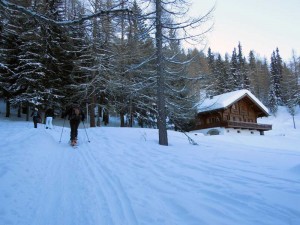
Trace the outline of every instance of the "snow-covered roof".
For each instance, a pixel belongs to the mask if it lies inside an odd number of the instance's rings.
[[[269,111],[267,107],[254,96],[250,91],[244,89],[242,90],[234,91],[215,96],[214,97],[205,99],[202,103],[199,104],[198,109],[198,113],[203,112],[205,112],[219,109],[226,108],[234,103],[246,95],[251,99],[268,115],[269,115]]]

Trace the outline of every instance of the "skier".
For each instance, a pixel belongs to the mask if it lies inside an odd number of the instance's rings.
[[[70,135],[70,141],[72,146],[76,145],[77,144],[78,132],[78,128],[81,120],[83,122],[85,118],[85,116],[78,103],[74,102],[70,108],[63,114],[63,117],[64,119],[67,115],[70,122],[70,126],[71,130]]]
[[[46,121],[46,129],[49,129],[47,128],[52,129],[53,127],[52,122],[54,115],[54,111],[51,107],[47,109],[45,113]]]
[[[34,128],[37,128],[37,123],[40,122],[41,118],[40,114],[37,108],[35,108],[31,115],[32,118],[33,116]]]

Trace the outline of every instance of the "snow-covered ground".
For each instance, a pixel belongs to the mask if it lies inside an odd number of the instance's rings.
[[[151,129],[104,127],[86,129],[90,142],[89,144],[84,128],[79,130],[79,147],[74,149],[68,145],[69,128],[55,125],[53,130],[45,129],[44,125],[39,124],[37,129],[33,129],[33,123],[14,119],[5,119],[3,114],[0,114],[0,225],[7,225],[192,225],[300,225],[300,112],[296,117],[297,129],[293,128],[292,118],[281,108],[277,118],[271,117],[260,120],[260,123],[272,123],[274,128],[264,136],[194,136],[190,136],[200,145],[191,145],[184,134],[176,132],[168,131],[170,147],[158,145],[158,131]],[[62,124],[57,118],[53,124]]]

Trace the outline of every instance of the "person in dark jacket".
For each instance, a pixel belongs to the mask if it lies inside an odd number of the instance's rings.
[[[45,113],[46,121],[46,129],[49,129],[47,128],[51,129],[53,128],[53,124],[52,123],[54,115],[54,111],[51,107],[47,109]]]
[[[72,106],[67,109],[63,116],[65,118],[67,115],[70,122],[70,129],[71,127],[70,137],[71,145],[75,145],[77,144],[78,134],[78,129],[80,122],[80,121],[84,121],[85,117],[84,113],[81,108],[79,104],[75,103],[73,103]]]
[[[37,123],[40,122],[41,118],[41,116],[37,108],[35,108],[31,115],[32,118],[33,116],[34,128],[37,128]]]

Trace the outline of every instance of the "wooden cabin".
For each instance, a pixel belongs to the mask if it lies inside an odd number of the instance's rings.
[[[199,104],[197,117],[196,118],[196,123],[192,130],[197,131],[206,135],[231,134],[255,134],[264,135],[264,132],[272,129],[272,125],[266,124],[259,124],[256,120],[260,117],[265,117],[269,116],[268,110],[249,90],[239,90],[212,97],[204,100],[203,102]]]

